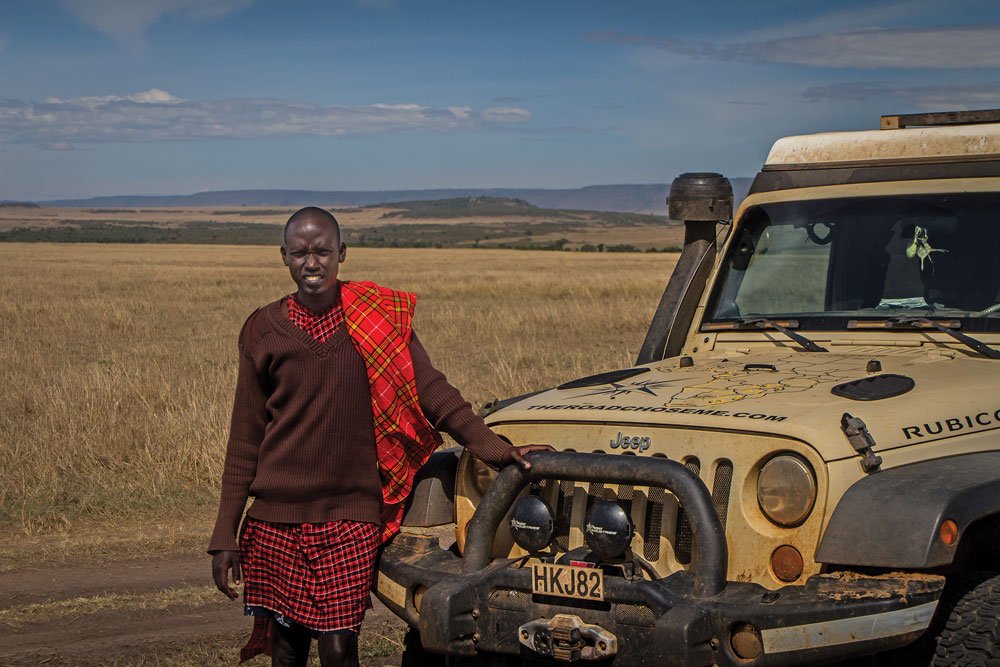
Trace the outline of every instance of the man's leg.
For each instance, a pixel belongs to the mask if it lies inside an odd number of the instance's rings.
[[[322,667],[359,667],[358,646],[358,637],[356,632],[346,630],[320,635],[318,642],[318,651]]]
[[[310,631],[294,624],[292,628],[287,628],[276,621],[272,620],[272,667],[306,667],[308,661],[311,639]]]

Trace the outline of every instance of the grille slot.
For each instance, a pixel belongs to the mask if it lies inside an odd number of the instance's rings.
[[[573,497],[575,488],[573,482],[567,481],[562,481],[559,485],[557,500],[556,515],[556,523],[554,539],[558,550],[565,552],[569,550],[569,535],[572,518]]]
[[[589,485],[587,495],[588,495],[587,506],[588,511],[595,500],[609,499],[611,492],[610,490],[606,488],[604,483],[594,482]]]
[[[662,532],[662,522],[664,505],[667,495],[663,488],[649,488],[643,535],[643,557],[650,562],[657,562],[660,557],[660,536]]]
[[[686,565],[691,562],[693,539],[693,532],[686,512],[683,506],[678,508],[676,535],[674,544],[675,556],[679,563]],[[692,457],[685,460],[684,465],[697,476],[699,475],[701,466],[698,458]]]
[[[722,458],[717,465],[713,484],[712,493],[713,503],[717,514],[720,520],[723,530],[725,530],[727,522],[728,507],[733,476],[733,465],[731,461]]]

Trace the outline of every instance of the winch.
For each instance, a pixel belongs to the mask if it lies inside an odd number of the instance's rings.
[[[578,615],[558,614],[551,619],[538,619],[520,626],[518,633],[520,643],[534,653],[563,662],[590,661],[604,659],[613,656],[617,653],[617,639],[615,635],[597,625],[585,623]]]

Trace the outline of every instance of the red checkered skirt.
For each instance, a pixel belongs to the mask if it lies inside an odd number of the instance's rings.
[[[275,524],[248,518],[241,539],[241,564],[244,581],[244,602],[249,611],[266,610],[274,613],[280,620],[291,621],[317,632],[340,630],[359,630],[368,605],[374,566],[382,528],[376,524],[342,520],[313,524]]]

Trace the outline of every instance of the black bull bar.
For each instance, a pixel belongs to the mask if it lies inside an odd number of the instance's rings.
[[[690,571],[693,576],[692,595],[697,598],[711,598],[722,592],[726,585],[728,554],[724,530],[707,489],[701,480],[683,464],[670,459],[569,452],[538,452],[526,456],[532,466],[527,471],[515,464],[505,467],[488,489],[468,526],[462,569],[464,574],[472,574],[490,565],[494,538],[502,520],[520,492],[531,483],[545,479],[557,479],[563,481],[616,483],[665,488],[675,495],[689,516],[693,537],[692,557]]]
[[[392,611],[418,630],[423,646],[434,653],[471,657],[483,652],[537,658],[538,644],[526,647],[524,635],[541,623],[553,639],[562,629],[556,621],[568,614],[591,630],[605,632],[617,643],[615,663],[624,666],[688,667],[710,665],[766,667],[802,664],[869,654],[909,643],[924,630],[943,587],[944,577],[870,576],[853,573],[816,575],[801,583],[770,591],[753,582],[727,581],[728,551],[724,532],[704,483],[681,463],[663,458],[564,452],[540,452],[529,455],[530,470],[508,465],[488,489],[469,524],[463,555],[439,547],[437,537],[402,532],[382,551],[376,594]],[[605,606],[599,607],[531,595],[531,570],[511,566],[519,559],[491,558],[495,537],[508,510],[527,485],[543,479],[579,482],[589,481],[664,488],[675,495],[688,514],[693,535],[691,568],[656,580],[627,580],[620,577],[605,577]],[[746,661],[734,652],[737,631],[743,640],[770,632],[777,643],[757,647],[761,654]],[[872,634],[866,630],[874,621],[894,623],[890,632]],[[836,635],[838,623],[847,623],[857,636]],[[628,615],[634,612],[647,614],[643,619]],[[793,633],[773,634],[782,627]]]

